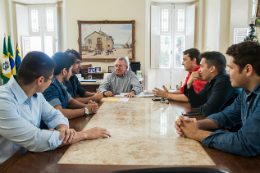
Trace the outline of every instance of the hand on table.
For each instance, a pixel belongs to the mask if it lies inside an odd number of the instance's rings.
[[[86,139],[96,139],[102,137],[107,138],[111,137],[110,131],[109,133],[106,129],[98,127],[96,127],[85,131],[84,132],[86,136]]]
[[[178,118],[175,122],[175,126],[174,126],[176,130],[177,134],[178,134],[183,137],[186,137],[184,133],[181,128],[182,125],[183,127],[184,121],[187,122],[196,122],[197,124],[197,119],[195,118],[185,118],[182,116],[180,116],[179,119]]]
[[[98,109],[99,108],[97,103],[92,101],[93,100],[90,100],[87,105],[86,107],[89,111],[89,114],[92,114],[97,113]]]
[[[163,90],[159,89],[160,88],[155,88],[153,91],[155,97],[169,98],[168,97],[168,95],[169,93],[166,87],[163,85]]]
[[[124,96],[124,97],[131,98],[135,97],[135,91],[131,91],[131,92],[125,95]]]
[[[103,93],[100,93],[98,89],[96,89],[96,94],[93,96],[95,101],[101,101],[101,100],[103,97]]]
[[[57,126],[56,129],[57,131],[61,132],[60,136],[59,140],[60,138],[60,140],[64,138],[63,142],[64,144],[68,142],[68,143],[71,142],[74,137],[76,133],[77,132],[73,129],[70,129],[66,126],[68,125],[62,124],[61,124]],[[52,131],[54,130],[52,129],[48,129]],[[65,139],[64,137],[65,135]]]
[[[183,133],[185,137],[199,141],[201,141],[210,134],[209,133],[209,132],[199,130],[198,126],[198,122],[197,122],[196,118],[188,119],[192,121],[186,121],[184,117],[183,116],[179,116],[181,117],[179,118],[182,123],[181,124],[179,127],[180,128],[182,133]]]
[[[107,97],[114,97],[114,94],[110,91],[106,92],[103,94]]]

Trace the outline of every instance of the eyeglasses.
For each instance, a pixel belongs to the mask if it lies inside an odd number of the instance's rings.
[[[123,68],[125,66],[123,65],[115,65],[115,68]]]
[[[48,78],[49,81],[50,79],[52,84],[55,80],[54,75],[52,78]]]

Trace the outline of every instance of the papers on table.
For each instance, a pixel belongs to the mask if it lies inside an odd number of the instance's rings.
[[[119,101],[124,102],[128,102],[129,98],[119,98],[118,102]]]
[[[121,98],[109,97],[105,97],[107,98],[102,98],[101,102],[116,102]]]
[[[124,102],[128,102],[129,98],[125,98],[111,97],[105,97],[107,98],[102,98],[101,102],[115,102],[119,101]]]
[[[81,82],[98,82],[95,80],[81,80]]]
[[[142,92],[139,94],[134,96],[137,97],[154,97],[154,94],[151,92]],[[115,97],[123,97],[129,93],[120,93],[119,95],[115,95]]]

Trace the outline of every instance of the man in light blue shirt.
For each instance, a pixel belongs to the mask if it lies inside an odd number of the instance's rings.
[[[69,129],[69,125],[68,121],[59,110],[54,109],[43,97],[42,93],[50,84],[53,80],[53,71],[55,67],[55,64],[53,60],[45,54],[40,52],[30,52],[24,58],[20,66],[17,76],[12,76],[8,83],[0,87],[0,144],[1,148],[0,153],[0,164],[4,162],[21,148],[23,147],[28,149],[29,151],[40,152],[48,150],[53,150],[59,146],[79,141],[85,139],[93,139],[101,137],[111,137],[110,133],[104,129],[98,127],[89,130],[78,132],[72,129]],[[43,130],[39,129],[41,119],[43,120],[50,130]]]
[[[125,58],[118,58],[115,62],[115,71],[111,73],[111,74],[107,76],[99,87],[99,91],[105,96],[109,97],[122,93],[127,93],[125,96],[130,98],[141,93],[142,89],[142,88],[139,81],[137,77],[132,71],[128,71],[128,64]]]

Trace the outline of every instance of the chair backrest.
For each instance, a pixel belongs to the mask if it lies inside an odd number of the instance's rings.
[[[162,167],[160,168],[153,168],[139,169],[125,170],[110,172],[113,173],[228,173],[228,172],[216,169],[211,168],[199,167]]]

